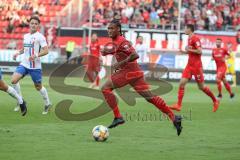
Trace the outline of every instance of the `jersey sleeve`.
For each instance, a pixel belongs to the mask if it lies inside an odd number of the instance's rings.
[[[201,43],[199,38],[195,38],[194,41],[194,46],[196,49],[201,48]]]
[[[123,52],[128,55],[133,54],[131,53],[135,52],[135,50],[132,45],[129,41],[125,41],[123,42],[122,42],[118,48],[119,53],[120,52]]]
[[[46,38],[42,35],[41,35],[39,39],[40,45],[42,47],[48,46],[47,45]]]
[[[226,56],[230,56],[229,52],[225,49],[224,48],[224,52]]]

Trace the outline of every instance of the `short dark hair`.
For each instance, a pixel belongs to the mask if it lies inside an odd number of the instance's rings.
[[[188,25],[185,27],[189,28],[193,33],[195,29],[194,25],[190,24],[186,24]]]
[[[222,39],[220,38],[215,39],[218,40],[222,41]]]
[[[40,25],[40,20],[38,16],[31,16],[30,21],[29,19],[29,23],[32,19],[33,20],[39,21],[38,22]]]

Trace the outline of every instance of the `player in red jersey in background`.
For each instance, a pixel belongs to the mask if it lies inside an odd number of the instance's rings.
[[[189,36],[188,40],[188,44],[186,48],[185,49],[186,51],[181,50],[181,53],[186,54],[189,56],[187,65],[183,71],[182,76],[179,87],[178,94],[178,102],[172,106],[170,108],[174,110],[180,111],[182,106],[182,101],[184,96],[184,92],[186,84],[190,81],[193,75],[198,85],[198,88],[201,90],[212,99],[213,103],[213,113],[214,111],[215,113],[219,106],[219,102],[214,95],[210,89],[204,85],[204,80],[202,63],[201,59],[202,51],[200,40],[195,34],[194,36],[194,26],[190,24],[185,27],[185,33]]]
[[[92,84],[91,83],[90,88],[98,87],[99,85],[100,78],[99,78],[98,74],[100,70],[100,46],[98,40],[97,34],[95,32],[93,35],[92,33],[90,48],[89,46],[90,53],[87,57],[87,71],[86,73],[89,79]]]
[[[149,90],[149,86],[144,79],[143,72],[140,68],[136,60],[140,57],[138,55],[129,41],[124,38],[121,33],[121,23],[117,20],[113,20],[108,26],[108,32],[109,36],[112,40],[111,44],[113,44],[113,49],[106,49],[109,47],[105,47],[102,51],[102,55],[105,56],[111,54],[116,58],[117,62],[112,66],[115,71],[111,76],[106,82],[101,89],[106,101],[113,111],[115,117],[112,123],[108,128],[112,128],[124,123],[125,122],[119,110],[115,95],[113,93],[114,89],[123,87],[129,84],[142,96],[150,103],[151,103],[164,113],[168,115],[177,130],[177,134],[180,135],[182,129],[181,122],[181,116],[174,115],[174,114],[161,97],[151,94],[153,93]]]
[[[222,39],[218,38],[216,41],[216,49],[215,47],[212,51],[212,57],[214,60],[216,64],[217,70],[217,75],[216,79],[218,90],[219,93],[217,97],[220,98],[222,98],[222,81],[226,89],[229,93],[230,94],[230,98],[232,98],[234,97],[234,93],[232,93],[231,87],[229,83],[227,82],[226,77],[227,68],[226,61],[230,56],[230,55],[227,51],[227,50],[221,47],[222,41]]]

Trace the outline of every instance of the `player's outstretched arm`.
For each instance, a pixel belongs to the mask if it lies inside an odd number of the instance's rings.
[[[42,48],[38,55],[38,57],[41,57],[47,55],[49,53],[48,46],[46,46]]]
[[[187,51],[180,49],[180,54],[187,54]]]
[[[202,54],[202,48],[200,47],[196,49],[189,49],[191,48],[186,49],[187,52],[191,52],[197,54]]]
[[[230,55],[226,55],[224,59],[225,60],[231,59],[233,57]]]
[[[17,60],[15,59],[20,55],[24,53],[24,49],[23,48],[19,50],[13,55],[13,60]]]

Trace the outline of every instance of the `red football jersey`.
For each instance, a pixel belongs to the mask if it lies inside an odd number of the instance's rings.
[[[214,48],[212,52],[212,56],[215,61],[217,68],[224,67],[226,67],[225,58],[227,56],[229,56],[229,54],[226,49],[222,48]]]
[[[189,57],[188,60],[188,65],[195,68],[199,68],[202,67],[201,54],[191,53],[193,52],[188,52]],[[196,49],[201,48],[201,44],[200,40],[197,36],[193,35],[192,36],[188,38],[188,45],[189,49]]]
[[[90,45],[90,54],[94,56],[99,57],[100,55],[100,46],[97,40],[96,42],[92,42]]]
[[[113,54],[115,57],[118,63],[119,62],[120,62],[124,60],[131,54],[134,52],[135,52],[135,50],[129,41],[127,40],[122,36],[118,36],[117,38],[112,41],[113,44],[115,48],[115,52]],[[136,60],[135,61],[126,63],[125,65],[121,66],[122,70],[123,68],[128,69],[139,69],[139,67]]]

